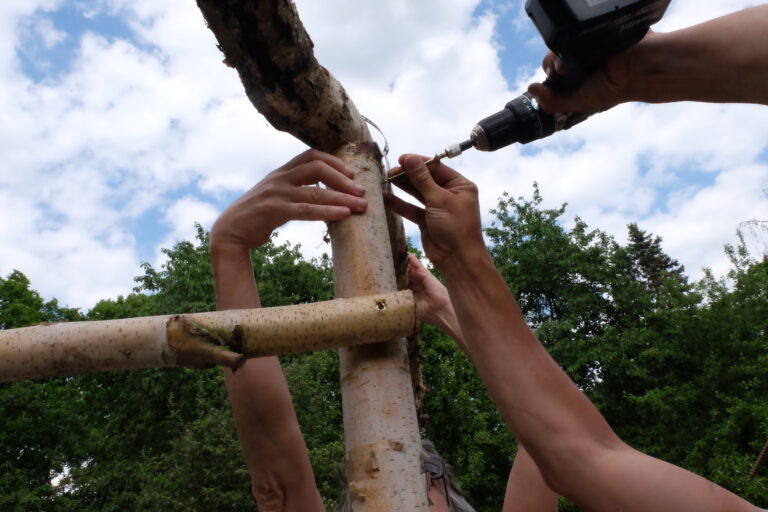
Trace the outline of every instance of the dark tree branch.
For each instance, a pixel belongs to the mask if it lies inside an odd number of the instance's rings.
[[[344,144],[372,140],[364,120],[342,86],[314,57],[313,44],[298,16],[294,4],[288,1],[196,0],[225,57],[225,63],[237,70],[250,100],[275,128],[290,133],[311,147],[331,153]]]

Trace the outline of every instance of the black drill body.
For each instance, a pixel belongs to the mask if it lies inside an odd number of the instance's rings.
[[[671,0],[527,0],[525,8],[549,48],[564,62],[567,74],[548,79],[544,84],[557,90],[567,90],[577,87],[584,77],[600,65],[606,58],[627,48],[643,38],[651,25],[660,20]],[[504,109],[481,120],[472,131],[469,140],[446,150],[446,156],[455,156],[471,146],[483,151],[493,151],[513,143],[526,143],[546,137],[559,130],[567,129],[589,117],[593,113],[564,113],[552,115],[541,111],[534,97],[526,93],[507,103]]]

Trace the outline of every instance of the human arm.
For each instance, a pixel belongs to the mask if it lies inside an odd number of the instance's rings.
[[[506,284],[494,266],[482,239],[477,191],[473,184],[442,163],[428,171],[423,158],[409,155],[400,161],[410,182],[404,187],[424,204],[424,209],[395,198],[390,200],[391,209],[420,225],[425,253],[442,272],[463,335],[465,347],[508,426],[532,457],[550,488],[588,510],[646,511],[650,510],[701,511],[755,511],[755,507],[726,490],[694,474],[638,452],[621,441],[594,406],[553,360],[526,324]]]
[[[502,512],[558,512],[558,495],[548,487],[537,465],[522,445],[518,445],[518,449],[508,478]]]
[[[768,31],[768,4],[726,15],[688,28],[666,33],[650,33],[636,45],[611,57],[596,71],[587,77],[577,89],[565,92],[556,92],[542,84],[532,84],[529,89],[546,112],[590,112],[607,108],[623,102],[636,101],[655,103],[686,101],[751,103],[768,104]],[[542,64],[547,74],[556,73],[562,62],[549,52]]]
[[[408,252],[408,275],[409,287],[414,293],[418,318],[435,326],[453,339],[463,348],[464,344],[463,336],[446,288],[419,260],[414,254]]]
[[[410,287],[414,293],[418,317],[424,321],[434,325],[454,339],[465,352],[467,351],[463,335],[450,300],[447,289],[432,273],[428,271],[415,255],[408,253],[408,274]],[[523,446],[519,444],[517,453],[507,481],[502,512],[556,512],[558,505],[558,496],[547,486],[539,469]]]
[[[271,173],[227,208],[218,219],[211,230],[210,247],[216,291],[217,310],[260,307],[260,300],[251,262],[250,249],[261,245],[268,240],[273,230],[291,219],[318,220],[341,220],[355,211],[362,211],[367,206],[362,196],[363,190],[352,181],[353,172],[335,157],[316,151],[307,151]],[[249,359],[236,373],[225,369],[225,380],[244,457],[251,476],[253,492],[261,511],[323,511],[323,503],[316,488],[306,446],[300,431],[288,388],[277,357]],[[307,186],[319,182],[332,186],[336,191]]]

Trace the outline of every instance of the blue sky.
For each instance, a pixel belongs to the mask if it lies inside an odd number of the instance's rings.
[[[77,0],[3,0],[0,8],[0,151],[5,165],[0,173],[0,276],[20,269],[44,297],[87,310],[99,300],[129,293],[142,262],[162,263],[161,248],[194,236],[195,221],[208,228],[224,206],[272,170],[305,148],[289,136],[273,130],[248,102],[235,72],[223,65],[213,38],[192,0]],[[547,206],[568,202],[567,220],[576,216],[624,241],[627,222],[662,236],[664,248],[696,277],[704,265],[721,274],[728,268],[722,245],[734,242],[739,222],[768,216],[768,106],[678,103],[670,105],[626,104],[594,117],[572,130],[526,147],[512,147],[490,154],[468,152],[450,163],[479,184],[484,213],[493,207],[503,191],[530,197],[534,180],[538,182]],[[393,161],[403,151],[430,154],[466,137],[474,124],[521,92],[530,81],[542,79],[539,64],[546,49],[522,10],[522,1],[448,0],[442,2],[300,1],[296,4],[315,45],[317,57],[348,90],[361,112],[380,125],[390,143]],[[692,0],[674,0],[658,31],[674,30],[756,3],[736,0],[703,4]],[[295,222],[280,230],[281,239],[301,244],[308,257],[330,250],[322,241],[323,225]]]

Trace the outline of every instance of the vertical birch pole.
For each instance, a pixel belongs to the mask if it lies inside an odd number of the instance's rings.
[[[356,179],[366,187],[367,211],[330,227],[334,261],[334,278],[337,296],[344,297],[395,290],[397,285],[394,267],[396,262],[403,276],[405,259],[403,254],[392,257],[388,224],[381,197],[382,168],[379,154],[362,117],[337,80],[315,60],[312,44],[291,0],[196,0],[225,57],[225,63],[237,70],[250,100],[274,127],[290,133],[312,147],[336,154],[357,170]],[[347,472],[352,510],[374,512],[410,511],[427,512],[429,508],[421,464],[421,447],[405,339],[373,344],[366,350],[344,350],[340,351]],[[395,237],[391,246],[402,249],[404,240],[402,224],[398,222],[391,227]]]
[[[424,478],[416,478],[417,488],[408,490],[410,484],[404,480],[412,477],[400,472],[399,467],[420,468],[421,448],[408,360],[408,354],[405,339],[372,344],[366,349],[359,347],[339,350],[345,439],[348,463],[349,499],[353,510],[417,510],[425,491]],[[366,187],[368,202],[367,212],[330,225],[329,229],[332,241],[335,291],[339,298],[396,290],[396,281],[385,217],[381,188],[382,175],[378,147],[371,143],[350,143],[335,154],[357,171],[356,180]]]

